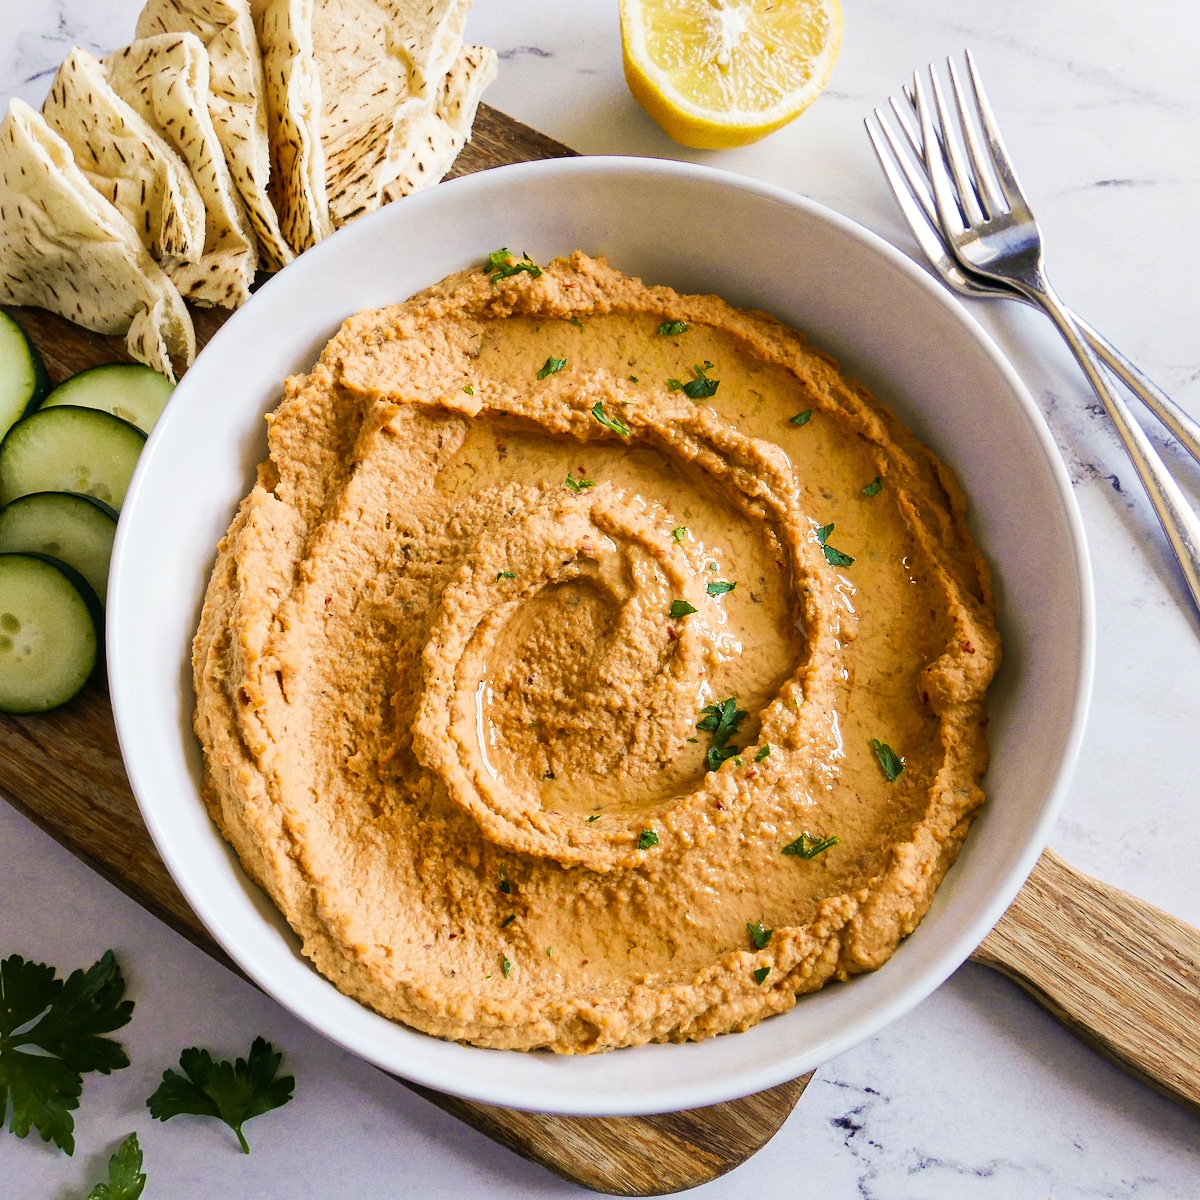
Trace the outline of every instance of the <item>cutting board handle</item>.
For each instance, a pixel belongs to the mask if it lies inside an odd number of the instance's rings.
[[[1015,901],[972,957],[1012,979],[1067,1028],[1128,1073],[1191,1110],[1200,1113],[1200,930],[1118,889],[1085,875],[1046,849]]]

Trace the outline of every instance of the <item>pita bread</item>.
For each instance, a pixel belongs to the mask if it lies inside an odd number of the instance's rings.
[[[37,112],[19,99],[12,99],[0,129],[0,300],[10,304],[43,306],[91,330],[106,334],[124,334],[132,356],[174,379],[172,356],[188,366],[195,356],[195,336],[189,314],[176,288],[147,252],[134,229],[118,209],[93,188],[74,162],[70,148]]]
[[[191,33],[159,35],[139,40],[101,61],[113,89],[169,142],[188,166],[207,211],[203,253],[197,262],[167,260],[164,267],[184,297],[202,304],[237,308],[249,298],[257,261],[256,247],[209,114],[209,59],[201,41]]]
[[[269,196],[270,156],[263,67],[248,0],[148,0],[137,22],[137,37],[144,38],[164,33],[193,33],[204,44],[211,64],[209,102],[210,113],[235,185],[246,208],[265,270],[278,270],[294,258],[280,228],[279,219]]]
[[[326,162],[326,186],[333,223],[338,226],[379,206],[384,183],[396,170],[389,166],[418,125],[433,113],[441,83],[459,51],[470,0],[322,0],[314,10],[314,44],[322,95],[321,136]]]
[[[482,93],[496,77],[498,66],[496,50],[480,46],[467,46],[462,48],[454,65],[443,81],[435,111],[419,123],[401,151],[390,164],[396,174],[383,189],[383,201],[387,203],[436,184],[445,176],[470,136]]]
[[[186,165],[154,129],[111,89],[101,63],[85,50],[75,46],[63,61],[41,110],[46,122],[70,145],[76,164],[93,186],[124,214],[154,257],[196,260],[203,251],[205,224],[204,204]]]
[[[321,103],[320,81],[314,57],[312,20],[314,0],[250,0],[264,68],[272,164],[270,191],[286,238],[297,253],[313,246],[332,231],[325,188],[325,161],[319,130]]]

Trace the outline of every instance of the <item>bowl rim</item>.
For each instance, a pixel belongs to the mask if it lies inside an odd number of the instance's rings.
[[[115,723],[126,770],[143,819],[171,875],[210,934],[244,973],[276,1001],[322,1035],[376,1065],[422,1085],[484,1103],[535,1111],[594,1116],[636,1115],[712,1105],[778,1085],[816,1067],[869,1038],[923,1000],[963,963],[1009,906],[1036,863],[1065,800],[1085,731],[1094,673],[1095,602],[1092,572],[1082,517],[1061,454],[1042,415],[1017,372],[981,324],[950,291],[904,253],[867,228],[820,203],[776,185],[707,166],[671,160],[595,155],[521,163],[463,176],[365,216],[305,253],[296,263],[267,281],[243,308],[233,313],[200,353],[216,356],[260,305],[258,298],[294,285],[337,253],[345,236],[365,238],[375,226],[454,197],[565,175],[647,175],[667,180],[709,182],[796,209],[865,247],[921,290],[963,329],[1002,377],[1039,445],[1056,489],[1072,545],[1074,578],[1078,599],[1077,679],[1058,772],[1019,855],[973,919],[936,954],[935,969],[928,967],[863,1016],[852,1017],[840,1034],[771,1064],[701,1084],[664,1081],[655,1089],[626,1095],[616,1104],[607,1093],[590,1094],[584,1074],[571,1096],[548,1095],[545,1083],[491,1085],[455,1068],[431,1069],[379,1053],[359,1039],[339,1035],[313,1007],[284,992],[229,934],[224,921],[194,886],[154,801],[154,780],[146,776],[138,749],[136,687],[123,673],[126,640],[136,637],[136,628],[126,620],[124,584],[134,521],[121,520],[114,544],[108,596],[107,673]],[[165,438],[169,419],[155,425],[130,483],[123,512],[138,512],[156,446]],[[505,1053],[447,1043],[394,1022],[405,1033],[473,1053]],[[178,388],[188,388],[186,373]],[[586,1063],[593,1055],[571,1060]]]

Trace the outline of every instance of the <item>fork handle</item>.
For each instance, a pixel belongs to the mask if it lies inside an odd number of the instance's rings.
[[[1112,421],[1147,491],[1150,500],[1182,570],[1196,609],[1200,613],[1200,519],[1190,507],[1181,489],[1120,396],[1114,391],[1097,357],[1085,340],[1072,314],[1053,291],[1041,271],[1037,270],[1025,278],[1013,281],[1018,288],[1041,306],[1052,319],[1067,342]]]
[[[1200,422],[1196,421],[1146,376],[1114,346],[1076,313],[1071,313],[1081,334],[1104,364],[1144,403],[1196,460],[1200,462]]]

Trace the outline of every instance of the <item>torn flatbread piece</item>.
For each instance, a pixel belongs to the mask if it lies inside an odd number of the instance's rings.
[[[203,201],[186,165],[169,144],[110,87],[102,64],[83,48],[75,47],[64,58],[41,110],[46,122],[70,145],[76,164],[93,186],[124,214],[154,258],[198,259],[204,250],[205,214]]]
[[[0,301],[16,305],[35,305],[47,308],[88,329],[105,334],[123,334],[132,357],[174,379],[173,357],[182,367],[190,364],[195,355],[195,334],[189,314],[175,286],[147,252],[133,227],[119,210],[97,191],[75,164],[69,145],[51,129],[39,113],[19,99],[12,99],[0,129]]]
[[[443,81],[435,111],[419,123],[393,164],[395,176],[384,188],[382,200],[386,203],[434,185],[445,176],[470,136],[483,91],[496,77],[498,64],[496,50],[481,46],[465,46]]]
[[[318,3],[313,15],[313,40],[322,94],[321,137],[326,163],[326,187],[333,224],[338,226],[377,207],[381,201],[383,184],[395,173],[394,163],[415,129],[433,113],[442,79],[456,61],[470,0],[340,0],[336,3]]]
[[[237,308],[249,298],[257,261],[255,242],[209,113],[209,60],[202,42],[192,33],[180,33],[143,38],[101,60],[112,88],[169,142],[186,163],[202,197],[207,217],[203,253],[196,262],[167,259],[163,265],[183,296],[200,304]]]
[[[313,49],[313,0],[250,0],[264,69],[272,165],[270,193],[288,242],[298,254],[328,236],[332,229],[325,189],[325,161],[320,135],[321,87]]]
[[[209,110],[235,185],[241,197],[258,244],[262,267],[274,271],[289,263],[294,256],[281,231],[278,216],[269,196],[270,156],[263,66],[248,0],[147,0],[136,25],[138,39],[165,33],[193,33],[204,44],[210,61]]]

